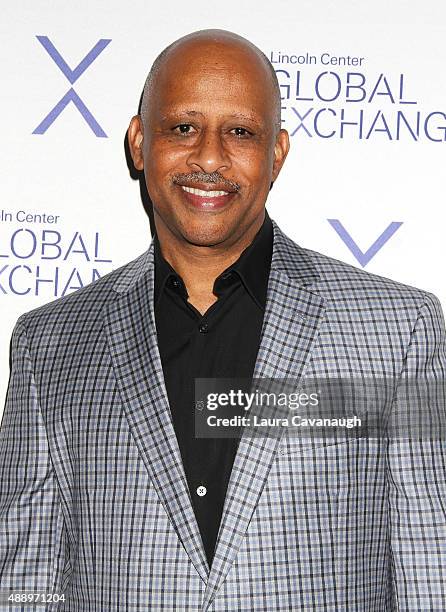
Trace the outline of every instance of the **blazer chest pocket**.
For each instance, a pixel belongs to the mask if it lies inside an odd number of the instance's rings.
[[[349,449],[353,449],[364,438],[341,436],[329,436],[317,438],[305,438],[301,436],[292,436],[284,435],[278,447],[277,454],[279,458],[286,457],[303,455],[308,456],[314,453],[321,456],[327,453],[333,454],[346,452]]]

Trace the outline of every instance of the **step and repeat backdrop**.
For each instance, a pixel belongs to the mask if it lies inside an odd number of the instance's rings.
[[[349,0],[335,2],[285,1],[243,3],[233,0],[221,4],[201,1],[158,3],[151,2],[81,1],[69,5],[39,0],[18,5],[4,4],[0,26],[2,45],[2,118],[0,204],[0,417],[2,413],[9,375],[9,339],[18,315],[79,289],[138,256],[151,245],[151,227],[142,202],[139,183],[130,174],[126,159],[125,134],[131,116],[136,113],[145,78],[156,55],[173,40],[191,31],[213,27],[231,30],[249,38],[266,53],[278,74],[282,92],[282,120],[291,137],[291,152],[267,203],[269,214],[295,242],[376,274],[432,291],[446,304],[446,281],[444,276],[446,100],[446,5],[442,2],[378,1],[365,6]]]

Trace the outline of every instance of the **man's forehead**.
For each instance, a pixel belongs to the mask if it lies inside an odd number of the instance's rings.
[[[146,80],[141,107],[141,115],[146,118],[148,112],[155,113],[158,117],[170,107],[181,105],[194,111],[206,110],[209,103],[214,104],[222,113],[239,112],[245,115],[259,114],[261,120],[270,121],[270,112],[274,113],[273,124],[280,129],[280,90],[274,70],[267,58],[258,48],[249,41],[235,34],[219,30],[206,30],[181,38],[162,51],[156,59]]]
[[[164,58],[158,70],[158,78],[163,81],[172,77],[181,78],[181,74],[196,73],[196,78],[204,81],[211,75],[221,71],[226,73],[228,77],[242,75],[247,81],[261,79],[266,81],[270,79],[269,71],[264,61],[258,53],[248,45],[236,40],[217,40],[196,38],[179,43]]]
[[[163,71],[153,83],[153,97],[151,107],[157,116],[167,118],[178,115],[192,118],[210,114],[214,117],[220,116],[225,119],[233,118],[245,121],[256,122],[265,120],[272,105],[271,99],[272,87],[260,78],[258,74],[238,65],[227,69],[223,66],[214,67],[207,57],[206,62],[193,65],[181,57],[181,63],[177,63],[171,70],[167,63]]]
[[[260,61],[261,54],[258,49],[247,40],[228,33],[220,35],[201,35],[198,33],[181,39],[173,44],[165,53],[164,60],[167,61],[175,57],[180,59],[190,54],[205,58],[210,55],[222,58],[226,57],[239,56],[249,58],[252,62]]]

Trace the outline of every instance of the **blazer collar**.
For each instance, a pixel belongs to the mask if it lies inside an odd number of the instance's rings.
[[[273,230],[273,249],[271,261],[271,269],[282,272],[302,286],[308,286],[317,282],[320,278],[319,274],[311,257],[307,252],[288,237],[280,228],[274,219],[271,219]],[[119,294],[128,293],[154,265],[154,243],[153,239],[148,249],[133,261],[123,266],[121,274],[113,286],[114,291]]]

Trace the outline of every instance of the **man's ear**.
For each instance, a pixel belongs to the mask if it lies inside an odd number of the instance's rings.
[[[127,133],[129,146],[130,151],[134,165],[137,170],[143,170],[144,165],[143,152],[143,127],[140,115],[136,115],[131,119]]]
[[[278,133],[274,150],[274,158],[272,176],[272,182],[274,182],[279,174],[288,153],[290,146],[289,137],[288,133],[285,129],[281,129]]]

